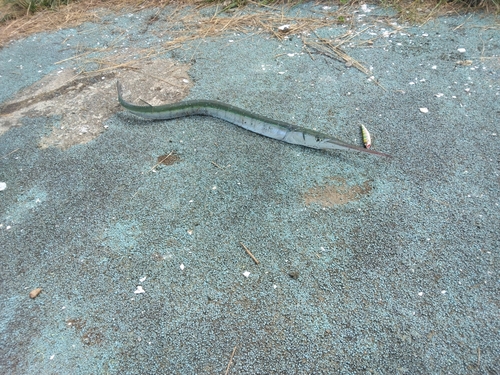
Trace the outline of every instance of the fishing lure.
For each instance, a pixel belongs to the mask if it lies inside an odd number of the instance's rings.
[[[370,134],[366,128],[363,124],[361,124],[361,128],[362,136],[363,143],[366,149],[370,149],[371,147],[371,138]]]

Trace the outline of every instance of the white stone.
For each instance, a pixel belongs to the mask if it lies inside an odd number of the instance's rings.
[[[142,286],[138,285],[140,286],[137,286],[137,289],[133,292],[136,294],[140,294],[145,293],[144,288],[143,290]]]

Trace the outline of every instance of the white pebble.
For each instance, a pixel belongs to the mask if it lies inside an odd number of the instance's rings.
[[[1,191],[5,190],[7,186],[5,182],[0,182],[0,191]]]
[[[245,271],[244,273],[243,271],[243,275],[248,278],[250,274],[250,272],[249,271]]]
[[[133,292],[136,294],[140,294],[145,293],[144,288],[143,290],[142,286],[137,286],[137,289]]]
[[[181,270],[184,270],[185,267],[184,264],[181,264],[180,267]]]
[[[424,108],[419,108],[420,112],[424,113],[428,113],[429,112],[428,108],[422,107]]]
[[[458,48],[457,51],[461,53],[465,53],[466,51],[466,49],[464,48]]]

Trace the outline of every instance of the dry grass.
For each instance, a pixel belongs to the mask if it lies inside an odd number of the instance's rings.
[[[340,0],[340,9],[326,19],[313,17],[307,18],[290,18],[279,14],[282,7],[291,6],[298,1],[267,1],[274,5],[264,5],[266,1],[254,2],[250,0],[227,0],[223,1],[191,0],[178,1],[158,0],[100,0],[78,1],[56,7],[58,9],[43,9],[33,14],[29,12],[29,6],[38,0],[3,0],[8,2],[0,7],[0,41],[0,48],[8,42],[39,32],[54,30],[76,26],[88,21],[97,21],[106,13],[126,10],[133,12],[152,7],[158,8],[160,12],[167,5],[176,6],[178,11],[169,16],[169,20],[182,25],[183,29],[176,37],[175,43],[202,37],[217,35],[225,31],[242,31],[250,29],[267,32],[279,38],[288,33],[299,33],[337,22],[339,23],[347,21],[349,17],[349,10],[359,6],[359,1]],[[457,13],[473,9],[483,9],[490,12],[499,12],[500,0],[466,0],[453,2],[429,0],[384,0],[381,5],[394,7],[404,20],[423,24],[430,19],[439,15]],[[263,11],[244,15],[236,8],[247,4],[259,6]],[[207,19],[199,16],[199,10],[216,4],[216,12],[213,17]],[[175,18],[186,5],[192,8],[190,14],[179,19]],[[277,29],[280,25],[290,24],[291,28],[283,33]],[[471,8],[467,2],[480,2],[477,7]],[[215,16],[224,12],[224,18]],[[58,3],[51,1],[51,7]],[[156,22],[153,16],[150,22]],[[269,12],[270,8],[276,12]]]
[[[105,48],[78,50],[73,58],[81,73],[87,72],[86,66],[97,64],[102,72],[119,68],[125,68],[141,59],[148,59],[173,49],[179,48],[186,42],[220,35],[228,31],[244,33],[250,32],[270,34],[279,39],[283,39],[288,35],[305,34],[319,28],[339,23],[349,22],[353,8],[349,6],[344,6],[334,12],[321,13],[322,17],[294,17],[286,16],[283,8],[263,6],[249,14],[245,14],[239,9],[220,14],[227,6],[220,4],[213,7],[211,13],[207,15],[206,11],[207,3],[198,1],[189,3],[183,2],[176,3],[155,1],[139,2],[132,0],[110,0],[105,2],[106,8],[100,8],[101,3],[95,0],[87,3],[78,2],[62,7],[57,11],[45,10],[9,21],[0,27],[0,47],[11,40],[20,38],[38,32],[70,27],[74,27],[84,22],[98,20],[107,13],[126,10],[130,12],[135,12],[150,7],[158,7],[158,12],[150,18],[149,23],[162,22],[163,27],[158,30],[150,30],[160,38],[167,36],[169,40],[162,45],[144,49],[136,53],[135,61],[117,60],[115,55],[96,60],[93,56],[97,53],[101,53],[113,50],[114,46],[120,41],[120,37]],[[160,11],[167,5],[173,5],[174,10],[165,14]],[[310,44],[310,48],[318,49]],[[189,6],[189,11],[184,10]],[[95,68],[90,69],[95,73]]]
[[[313,54],[321,54],[341,61],[370,76],[370,71],[343,51],[342,47],[349,41],[349,45],[374,42],[355,40],[353,13],[364,2],[352,1],[331,11],[324,10],[314,17],[288,17],[286,10],[295,3],[291,2],[286,4],[265,5],[247,0],[234,0],[210,3],[205,0],[180,0],[176,2],[165,0],[91,0],[72,2],[55,10],[47,9],[32,14],[24,12],[16,18],[0,23],[0,48],[10,41],[24,37],[35,33],[73,27],[89,21],[98,21],[105,15],[115,12],[137,12],[147,8],[154,8],[158,9],[147,23],[162,22],[162,28],[151,28],[149,32],[153,33],[160,38],[168,36],[168,41],[160,45],[135,51],[134,60],[111,52],[125,36],[118,36],[114,42],[102,49],[79,49],[71,59],[78,68],[78,74],[114,71],[118,69],[135,69],[134,64],[141,60],[146,61],[173,49],[181,48],[187,42],[220,35],[226,32],[253,33],[265,33],[281,40],[291,35],[301,35],[305,49],[313,59]],[[435,0],[387,0],[397,9],[404,20],[423,23],[441,14],[456,14],[467,9],[454,3],[442,3],[436,4]],[[345,34],[333,40],[322,39],[314,35],[314,30],[335,24],[347,24],[351,26]],[[243,2],[256,6],[250,12],[240,9]],[[173,10],[166,12],[161,12],[168,4]],[[375,78],[370,77],[376,84],[380,85]],[[382,17],[381,22],[390,22]],[[208,5],[212,9],[207,13]],[[484,0],[490,2],[500,0]]]
[[[428,22],[429,20],[441,15],[461,14],[466,12],[485,11],[488,13],[497,14],[500,12],[500,0],[382,0],[382,4],[393,7],[398,13],[401,20],[415,24],[420,24]]]

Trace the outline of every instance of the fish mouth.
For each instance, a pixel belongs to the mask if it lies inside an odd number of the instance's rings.
[[[372,149],[368,149],[349,144],[342,141],[330,139],[325,139],[324,143],[329,145],[332,149],[337,149],[349,151],[353,151],[363,153],[368,153],[374,155],[383,157],[392,158],[392,156]]]

